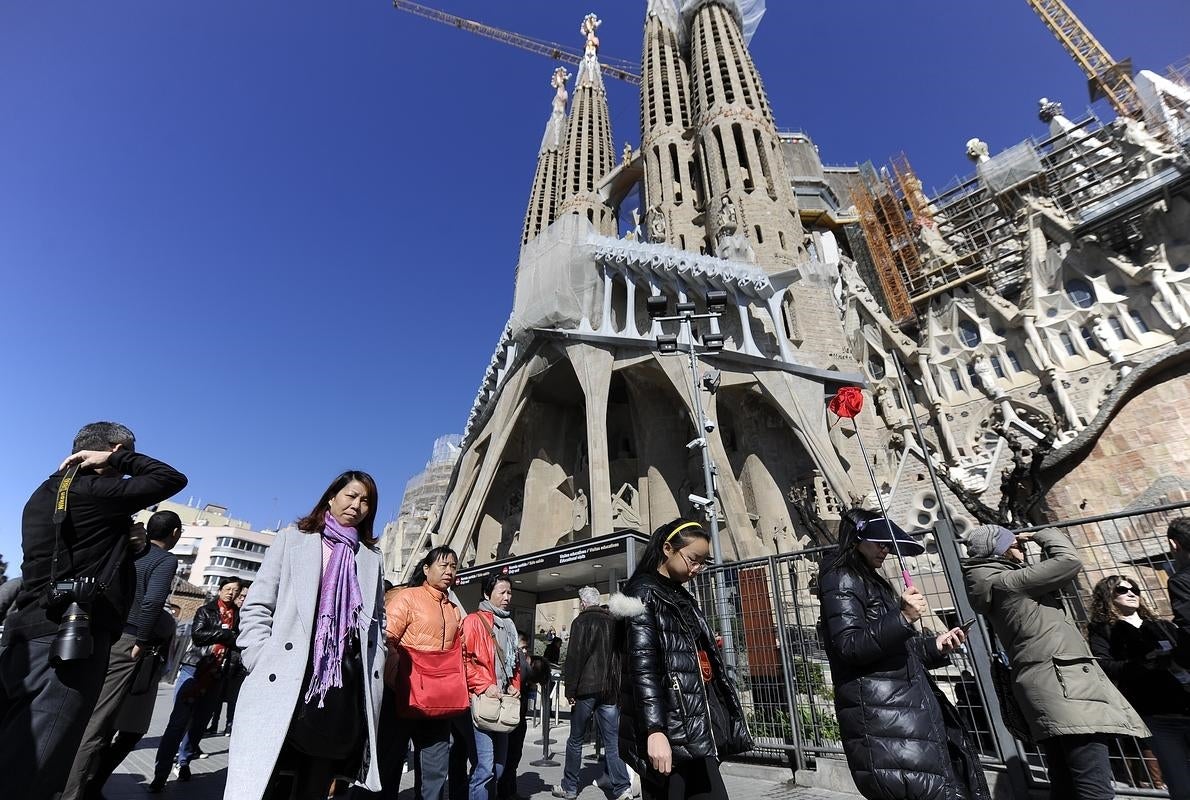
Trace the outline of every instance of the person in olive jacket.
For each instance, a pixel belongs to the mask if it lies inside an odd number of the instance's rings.
[[[958,712],[932,681],[927,670],[948,664],[948,655],[964,642],[964,631],[957,627],[939,635],[914,629],[926,608],[925,597],[913,586],[898,595],[879,570],[890,552],[894,535],[902,555],[919,555],[925,548],[881,515],[862,509],[845,511],[840,525],[838,551],[824,564],[819,580],[823,636],[835,687],[835,705],[845,753],[857,788],[865,798],[920,800],[987,800],[990,796],[976,748],[963,730]]]
[[[1084,567],[1071,541],[1056,529],[1045,529],[1032,534],[1014,534],[1001,526],[987,525],[972,529],[965,538],[969,557],[962,562],[966,587],[974,608],[986,617],[1011,663],[1014,696],[1028,722],[1031,737],[1040,744],[1046,756],[1053,796],[1096,800],[1115,797],[1108,754],[1112,735],[1148,738],[1149,731],[1138,715],[1110,681],[1090,651],[1087,641],[1066,612],[1059,590],[1081,572]],[[1030,540],[1039,545],[1046,559],[1027,565],[1024,548]]]
[[[694,597],[682,586],[707,567],[710,557],[710,536],[699,523],[679,519],[661,526],[653,534],[638,567],[621,592],[610,599],[608,608],[620,621],[618,635],[622,664],[619,747],[621,757],[641,774],[643,800],[678,800],[695,797],[710,800],[727,800],[727,793],[719,769],[719,759],[753,748],[739,700],[716,647],[715,639]]]

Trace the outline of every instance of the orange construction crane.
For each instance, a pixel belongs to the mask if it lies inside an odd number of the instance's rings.
[[[393,0],[394,8],[412,13],[426,19],[455,27],[559,61],[576,65],[581,63],[585,55],[554,43],[534,39],[451,14],[408,0]],[[604,75],[639,86],[641,79],[634,63],[619,59],[611,59],[600,57],[600,68]]]
[[[1104,96],[1120,116],[1137,117],[1141,112],[1141,106],[1131,74],[1131,59],[1116,62],[1072,11],[1063,0],[1026,0],[1087,76],[1092,101]]]

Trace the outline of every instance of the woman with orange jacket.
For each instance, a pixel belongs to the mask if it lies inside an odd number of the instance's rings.
[[[482,588],[485,598],[478,610],[467,616],[463,623],[463,648],[468,688],[471,694],[498,698],[504,695],[519,696],[520,678],[517,631],[509,610],[512,596],[511,584],[507,575],[491,574],[484,579]],[[470,779],[469,800],[488,800],[495,797],[497,784],[502,774],[507,756],[509,734],[486,731],[476,725],[474,729],[475,745],[475,764]]]
[[[385,671],[386,692],[382,718],[381,738],[390,740],[382,744],[387,763],[382,766],[382,797],[397,798],[402,767],[411,739],[414,747],[415,796],[421,800],[439,800],[444,796],[449,767],[451,716],[429,716],[424,709],[417,708],[408,684],[417,681],[417,659],[413,657],[420,653],[432,655],[459,652],[459,681],[463,674],[460,649],[463,618],[462,611],[450,592],[458,566],[457,554],[450,547],[440,546],[431,550],[413,571],[413,577],[407,586],[392,589],[386,595],[385,603],[388,656]]]

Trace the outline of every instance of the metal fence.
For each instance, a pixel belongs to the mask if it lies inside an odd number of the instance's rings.
[[[714,629],[731,625],[735,671],[745,714],[757,746],[750,758],[787,761],[801,769],[821,755],[842,755],[839,727],[835,714],[832,677],[818,626],[820,616],[817,583],[820,562],[835,548],[818,547],[718,566],[697,577],[691,586]],[[1145,603],[1160,616],[1168,618],[1170,611],[1165,586],[1170,565],[1165,534],[1169,521],[1190,511],[1190,502],[1048,524],[1068,534],[1087,566],[1065,596],[1075,620],[1086,621],[1093,586],[1102,578],[1117,574],[1129,576],[1142,587]],[[1031,784],[1046,784],[1045,761],[1036,748],[1015,743],[1016,752],[1002,753],[984,698],[995,697],[991,687],[983,685],[969,651],[954,653],[949,666],[931,672],[937,684],[959,710],[986,764],[1003,766],[1010,761],[1027,764]],[[939,632],[962,622],[951,587],[962,587],[962,575],[947,575],[945,560],[937,553],[932,536],[927,535],[927,553],[915,559],[914,581],[926,597],[929,607],[922,626]],[[1119,794],[1165,796],[1155,761],[1140,741],[1119,741],[1112,759]],[[719,619],[715,593],[716,573],[724,575],[733,618]]]

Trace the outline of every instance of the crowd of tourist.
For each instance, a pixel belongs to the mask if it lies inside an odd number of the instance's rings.
[[[478,608],[464,609],[455,592],[459,555],[444,545],[426,552],[404,586],[385,583],[374,530],[379,494],[373,477],[357,470],[339,474],[295,526],[278,534],[252,583],[229,577],[181,628],[170,602],[182,521],[171,511],[156,511],[139,527],[130,516],[179,492],[187,479],[170,466],[137,452],[131,430],[114,423],[93,423],[78,432],[71,455],[32,495],[24,511],[22,576],[0,605],[0,768],[13,798],[101,800],[104,783],[147,732],[159,683],[177,669],[171,709],[145,790],[160,794],[172,778],[187,782],[205,736],[216,734],[223,704],[230,738],[225,800],[396,798],[409,761],[417,800],[517,800],[517,778],[533,696],[548,697],[557,683],[571,710],[565,765],[552,797],[577,799],[583,746],[590,724],[602,746],[603,787],[614,800],[726,800],[721,761],[753,749],[744,711],[718,639],[687,585],[711,564],[711,536],[700,522],[678,519],[655,529],[633,574],[606,602],[593,586],[578,591],[579,613],[560,637],[551,629],[540,657],[513,621],[511,579],[497,570],[486,575]],[[1012,684],[999,701],[1012,704],[1028,739],[1044,754],[1054,798],[1113,798],[1111,747],[1121,737],[1138,740],[1151,756],[1150,785],[1180,800],[1190,796],[1190,518],[1169,525],[1169,547],[1179,569],[1168,582],[1173,619],[1161,619],[1143,600],[1140,582],[1123,575],[1104,576],[1091,591],[1089,641],[1059,594],[1084,569],[1072,543],[1055,528],[1024,534],[989,524],[969,531],[962,569],[971,606],[982,616]],[[827,654],[842,745],[857,788],[867,798],[983,800],[992,796],[979,758],[987,737],[957,710],[930,674],[965,648],[974,618],[939,633],[924,630],[927,600],[906,574],[897,588],[882,569],[889,554],[917,555],[923,545],[881,514],[854,508],[843,513],[835,552],[822,560],[818,584],[821,636]]]

